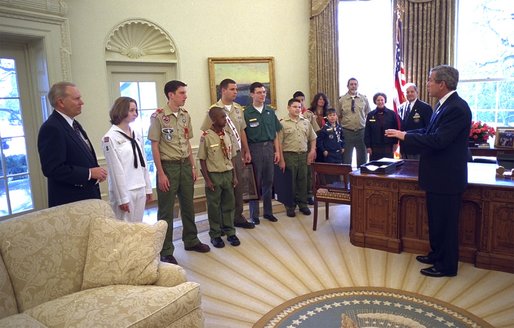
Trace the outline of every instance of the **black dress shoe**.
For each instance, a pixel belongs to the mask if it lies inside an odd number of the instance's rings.
[[[190,251],[194,251],[202,253],[205,253],[210,251],[210,247],[207,245],[200,242],[193,246],[191,246],[185,247],[185,250]]]
[[[293,208],[287,208],[286,211],[286,215],[289,217],[293,217],[297,216],[295,214],[295,209]]]
[[[253,221],[254,225],[259,225],[260,223],[260,219],[258,218],[252,218],[252,223]]]
[[[225,244],[221,238],[222,237],[218,237],[211,239],[211,242],[214,247],[218,248],[222,248],[226,245]]]
[[[428,264],[435,264],[435,261],[431,258],[428,256],[418,255],[420,256],[416,256],[416,260],[421,263]]]
[[[177,265],[178,265],[178,263],[176,259],[175,259],[173,255],[166,255],[164,256],[160,256],[160,261],[163,262],[171,263]]]
[[[236,235],[232,235],[227,237],[227,241],[233,246],[238,246],[240,245],[240,241]]]
[[[234,226],[237,227],[247,229],[254,229],[255,227],[255,223],[251,222],[244,220],[246,221],[240,222],[234,222]]]
[[[443,277],[447,276],[448,277],[452,277],[457,275],[457,273],[448,273],[437,270],[433,265],[432,267],[426,268],[420,270],[420,273],[426,276],[433,277]]]
[[[310,215],[311,213],[310,209],[307,207],[302,207],[304,208],[300,208],[299,210],[302,214],[306,215]]]
[[[267,215],[266,213],[263,217],[268,220],[272,222],[277,222],[278,220],[275,216],[271,214],[272,215]]]

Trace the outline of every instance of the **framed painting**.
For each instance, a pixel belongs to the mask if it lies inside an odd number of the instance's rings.
[[[514,148],[514,128],[510,127],[504,127],[506,128],[499,127],[496,129],[495,146],[497,148]]]
[[[250,92],[249,87],[254,82],[261,82],[265,87],[267,92],[266,99],[266,104],[276,108],[276,99],[274,69],[274,57],[230,57],[218,58],[210,57],[208,60],[211,103],[215,103],[220,97],[220,90],[219,85],[222,80],[228,78],[236,81],[238,88],[238,94],[235,101],[243,106],[251,104]]]

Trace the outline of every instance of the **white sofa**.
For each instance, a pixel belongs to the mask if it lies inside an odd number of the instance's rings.
[[[203,327],[203,318],[199,285],[186,279],[185,271],[181,267],[158,261],[158,255],[166,229],[165,222],[153,226],[141,224],[134,225],[116,220],[108,203],[100,200],[87,200],[34,212],[0,223],[0,327]]]

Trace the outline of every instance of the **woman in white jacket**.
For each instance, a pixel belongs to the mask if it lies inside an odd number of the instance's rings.
[[[102,148],[106,159],[108,171],[108,185],[110,202],[117,218],[130,222],[141,222],[144,214],[145,204],[152,200],[152,188],[144,152],[142,136],[131,129],[130,125],[138,116],[137,102],[133,99],[128,97],[119,97],[114,103],[109,113],[112,126],[102,139]]]

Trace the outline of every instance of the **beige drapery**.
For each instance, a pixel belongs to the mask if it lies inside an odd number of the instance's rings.
[[[339,0],[311,0],[310,34],[309,37],[309,73],[310,89],[311,99],[317,92],[322,92],[326,94],[333,108],[339,96],[339,69],[337,11]]]
[[[443,64],[453,65],[454,55],[455,31],[456,0],[394,0],[394,8],[400,8],[400,12],[403,23],[403,53],[404,64],[406,72],[406,81],[415,83],[418,87],[419,91],[419,98],[434,104],[435,100],[429,98],[428,93],[425,86],[430,68]]]

